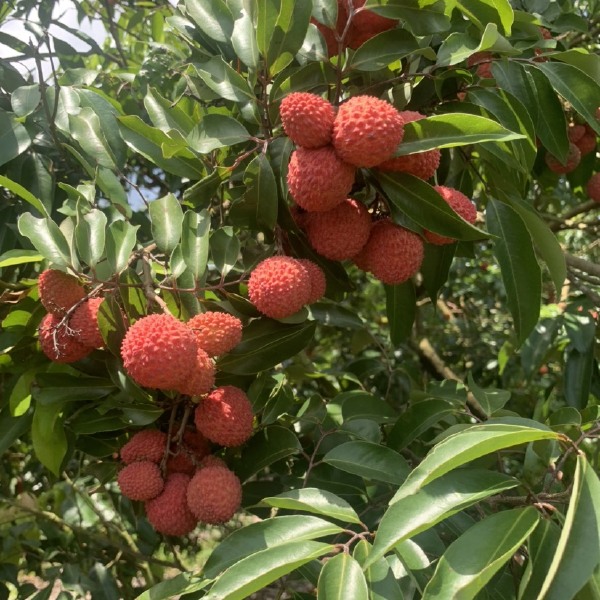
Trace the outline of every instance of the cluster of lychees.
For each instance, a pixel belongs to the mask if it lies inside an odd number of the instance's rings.
[[[545,161],[549,169],[558,174],[566,174],[575,170],[580,163],[583,156],[589,154],[595,150],[597,141],[595,132],[587,123],[582,125],[580,124],[571,123],[568,130],[569,148],[566,161],[563,163],[553,155],[549,153],[546,154]]]
[[[372,96],[356,96],[341,105],[337,111],[324,99],[312,93],[294,92],[282,100],[280,108],[282,124],[286,133],[297,146],[290,159],[287,179],[289,192],[297,205],[296,220],[317,253],[331,260],[352,260],[359,268],[371,272],[379,280],[388,284],[403,283],[419,271],[424,255],[423,240],[419,235],[396,224],[388,217],[372,214],[366,206],[357,199],[349,198],[357,168],[375,168],[385,171],[406,172],[427,181],[434,175],[440,161],[440,151],[436,149],[406,156],[393,157],[403,138],[405,124],[425,117],[415,111],[399,111],[388,102]],[[464,219],[473,224],[477,212],[472,202],[458,190],[437,186],[436,191]],[[452,243],[451,239],[425,232],[426,241],[435,244]]]

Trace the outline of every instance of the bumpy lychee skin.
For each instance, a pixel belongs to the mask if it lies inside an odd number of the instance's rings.
[[[103,301],[103,298],[90,298],[78,306],[73,313],[69,322],[69,326],[75,333],[80,342],[86,346],[92,348],[102,348],[105,344],[99,329],[97,317],[99,308]]]
[[[183,473],[173,473],[168,476],[162,493],[145,504],[147,518],[155,530],[166,535],[182,536],[188,534],[196,527],[198,520],[190,511],[187,502],[187,489],[191,478]]]
[[[586,190],[588,197],[598,203],[600,203],[600,172],[591,176],[586,186]]]
[[[289,192],[297,204],[308,211],[326,211],[340,203],[346,198],[352,187],[355,176],[355,168],[339,158],[331,145],[316,149],[299,148],[292,153],[288,169],[287,180]]]
[[[467,59],[467,67],[471,67],[477,65],[476,74],[481,78],[493,78],[492,69],[492,63],[490,62],[494,55],[490,52],[485,51],[481,52],[476,52]]]
[[[306,148],[318,148],[330,144],[335,114],[333,107],[328,101],[314,94],[305,92],[294,92],[284,98],[280,106],[280,114],[284,130],[288,137],[297,145]]]
[[[248,293],[250,300],[260,312],[271,318],[279,319],[295,314],[307,303],[311,296],[311,282],[309,274],[304,266],[296,259],[284,256],[275,256],[264,260],[252,272],[248,282]]]
[[[210,311],[193,316],[187,323],[190,328],[194,331],[199,348],[203,350],[210,356],[218,356],[227,352],[234,348],[242,340],[242,322],[234,316],[223,312]]]
[[[184,432],[183,439],[188,448],[192,450],[196,459],[200,460],[209,455],[212,449],[211,442],[196,429],[189,429]]]
[[[82,344],[76,337],[69,335],[69,331],[64,325],[59,327],[62,317],[51,313],[47,313],[42,320],[38,330],[40,346],[44,353],[51,361],[61,363],[71,363],[80,360],[90,354],[92,349]]]
[[[585,134],[586,130],[585,126],[576,124],[570,124],[568,129],[568,133],[569,141],[573,143],[577,143]]]
[[[192,452],[185,445],[181,445],[174,454],[170,454],[167,460],[166,467],[166,471],[167,475],[173,473],[184,473],[191,476],[195,473],[196,469],[192,456]]]
[[[581,159],[581,153],[578,147],[574,144],[570,143],[567,157],[566,164],[561,163],[559,159],[549,153],[546,154],[545,161],[549,169],[558,174],[564,174],[572,172],[579,164]]]
[[[311,288],[311,294],[306,304],[312,304],[322,298],[326,290],[326,278],[322,269],[314,262],[308,259],[298,259],[299,263],[306,268],[310,278]]]
[[[347,199],[346,201],[329,211],[321,213],[314,213],[310,215],[307,228],[307,234],[310,244],[318,253],[327,258],[339,261],[351,258],[359,252],[365,245],[369,236],[371,224],[370,214],[363,204],[353,199]]]
[[[579,150],[582,157],[594,151],[596,147],[596,133],[587,123],[584,127],[585,131],[581,138],[574,142]]]
[[[140,319],[127,331],[121,346],[121,354],[126,371],[135,382],[144,387],[163,389],[177,389],[180,383],[184,381],[195,367],[197,354],[197,346],[194,332],[185,324],[168,314],[152,314]]]
[[[397,21],[381,16],[370,10],[360,10],[353,17],[347,36],[347,46],[354,50],[373,37],[385,31],[392,29],[397,26]],[[354,8],[357,9],[364,7],[366,0],[354,0]]]
[[[132,500],[143,501],[149,500],[156,497],[162,492],[164,484],[159,467],[154,462],[146,461],[134,462],[124,467],[118,474],[117,481],[123,495]]]
[[[226,462],[222,459],[214,455],[208,455],[201,460],[199,468],[216,467],[228,468]]]
[[[138,432],[121,448],[120,453],[121,460],[126,464],[130,464],[137,461],[149,461],[155,463],[159,463],[162,459],[166,448],[167,438],[166,434],[156,429],[146,429]]]
[[[334,122],[334,128],[332,140],[335,150],[342,160],[358,167],[373,167],[388,159],[393,155],[403,136],[403,121],[398,111],[390,103],[375,97],[366,95],[353,97],[340,106]]]
[[[85,291],[76,278],[68,274],[58,270],[52,269],[47,269],[41,273],[38,280],[38,284],[40,301],[47,311],[59,315],[63,315],[69,309],[85,296]]]
[[[253,430],[253,414],[251,404],[246,394],[239,388],[232,386],[224,386],[214,390],[209,395],[202,399],[195,411],[194,421],[197,428],[206,438],[220,445],[228,447],[235,447],[241,445],[251,437]]]
[[[434,188],[442,197],[454,211],[466,221],[471,224],[475,223],[477,216],[476,208],[472,201],[465,195],[461,192],[455,189],[442,186],[435,186]],[[450,238],[425,230],[424,234],[427,241],[435,245],[444,245],[452,243],[457,240]]]
[[[241,505],[242,490],[240,481],[234,473],[228,469],[218,466],[209,466],[199,470],[190,481],[187,491],[187,503],[191,511],[200,521],[210,524],[218,524],[227,522],[232,518]]]
[[[214,386],[215,376],[215,366],[213,361],[205,351],[199,348],[196,353],[196,361],[187,378],[176,388],[180,393],[191,396],[200,396],[206,394]]]
[[[423,260],[424,252],[424,246],[420,237],[414,233],[397,225],[387,219],[378,222],[373,226],[369,239],[362,253],[361,262],[374,276],[385,284],[393,285],[405,282],[418,272]]]

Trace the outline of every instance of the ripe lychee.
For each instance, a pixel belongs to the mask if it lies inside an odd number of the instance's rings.
[[[568,129],[568,133],[569,141],[573,143],[577,143],[585,134],[586,130],[585,126],[576,124],[570,124]]]
[[[43,318],[38,329],[40,346],[45,355],[52,361],[60,363],[70,363],[78,361],[90,354],[92,349],[82,344],[75,336],[71,335],[67,326],[60,324],[62,317],[52,313],[47,313]]]
[[[553,35],[552,34],[547,28],[543,27],[539,27],[539,30],[541,35],[543,39],[553,39]]]
[[[479,77],[484,79],[489,78],[493,78],[491,61],[493,58],[493,53],[486,51],[478,52],[471,55],[467,60],[466,64],[469,68],[477,65],[476,73]]]
[[[284,256],[275,256],[264,260],[257,266],[251,274],[248,283],[248,293],[250,300],[260,312],[271,318],[279,319],[295,314],[307,303],[311,296],[311,282],[309,274],[304,266],[296,259]]]
[[[314,262],[308,259],[298,259],[298,262],[305,267],[309,274],[311,286],[311,294],[306,304],[311,304],[318,301],[325,294],[326,288],[326,278],[322,269]]]
[[[214,311],[210,311],[193,316],[187,323],[195,333],[198,346],[210,356],[218,356],[227,352],[234,348],[242,340],[242,322],[234,316],[227,313]]]
[[[162,460],[166,448],[167,438],[166,434],[156,429],[144,429],[134,434],[128,442],[121,448],[120,453],[121,460],[126,464],[130,464],[136,461],[149,461],[154,463],[158,463]]]
[[[328,101],[314,94],[305,92],[294,92],[285,97],[282,101],[280,107],[280,114],[283,127],[288,137],[297,145],[306,148],[318,148],[330,144],[335,114],[333,107]]]
[[[42,304],[47,311],[58,315],[62,315],[79,301],[85,297],[85,291],[76,278],[68,274],[58,270],[52,269],[47,269],[40,274],[38,281],[39,296]]]
[[[142,386],[161,389],[176,389],[184,382],[195,367],[197,359],[197,346],[194,332],[185,324],[168,314],[152,314],[138,320],[126,333],[121,346],[121,354],[126,371],[135,382]]]
[[[378,34],[396,27],[397,21],[381,16],[370,10],[364,10],[362,8],[367,0],[354,0],[354,8],[361,10],[354,15],[347,35],[347,46],[353,49],[357,48],[370,39]]]
[[[123,495],[132,500],[145,501],[156,497],[162,492],[164,484],[159,467],[154,462],[146,461],[138,461],[125,466],[118,474],[117,481]]]
[[[329,211],[310,214],[307,227],[307,236],[312,246],[318,253],[327,258],[339,261],[348,259],[357,254],[365,245],[369,236],[371,225],[370,215],[363,203],[353,199],[348,199]]]
[[[297,204],[308,211],[326,211],[340,203],[346,198],[354,183],[355,169],[340,158],[331,146],[326,146],[321,148],[313,149],[298,148],[292,154],[288,168],[287,181],[290,194]]]
[[[594,151],[596,147],[596,133],[587,123],[584,127],[585,131],[581,138],[574,142],[580,152],[582,157]]]
[[[213,361],[204,350],[199,348],[196,352],[196,361],[187,378],[176,388],[180,393],[191,396],[200,396],[205,394],[214,386],[215,376],[215,366]]]
[[[389,218],[376,223],[372,228],[369,239],[359,258],[360,263],[378,279],[384,283],[391,285],[402,283],[417,273],[422,263],[424,254],[424,246],[420,237],[414,233],[393,223]]]
[[[189,484],[187,490],[187,501],[189,509],[200,521],[210,524],[218,524],[228,522],[241,506],[242,490],[240,481],[234,473],[228,469],[218,466],[208,466],[196,472]]]
[[[167,476],[163,491],[160,495],[146,502],[145,507],[148,520],[156,531],[168,535],[182,536],[190,532],[197,526],[197,519],[188,508],[187,499],[187,489],[191,478],[183,473],[173,473]]]
[[[196,429],[189,429],[184,432],[183,439],[187,447],[191,449],[198,460],[202,459],[211,453],[211,442]]]
[[[251,437],[253,430],[253,417],[252,406],[245,392],[235,386],[223,386],[212,391],[209,395],[202,399],[195,411],[194,421],[197,428],[206,438],[222,446],[233,447],[241,445]]]
[[[222,459],[214,455],[208,455],[201,460],[199,469],[210,467],[219,467],[228,468],[226,462]]]
[[[82,303],[76,308],[71,317],[69,322],[69,326],[75,333],[80,342],[86,346],[92,348],[102,348],[105,344],[99,329],[97,317],[99,308],[103,301],[103,298],[90,298]]]
[[[363,95],[351,98],[340,106],[334,122],[334,127],[332,140],[335,150],[342,160],[358,167],[373,167],[392,157],[403,137],[403,121],[398,111],[388,102],[372,96]]]
[[[591,176],[587,183],[586,190],[588,197],[596,202],[600,203],[600,172]]]
[[[435,186],[434,188],[454,211],[467,222],[471,224],[475,223],[477,216],[476,208],[472,201],[465,195],[461,192],[455,189],[442,186]],[[454,242],[457,240],[428,231],[425,231],[424,235],[427,241],[435,245],[446,245]]]
[[[545,161],[550,170],[559,174],[565,174],[574,170],[579,164],[581,157],[581,153],[578,147],[574,144],[570,143],[567,157],[566,164],[561,163],[557,158],[549,153],[546,154]]]
[[[180,473],[184,473],[191,476],[195,473],[196,467],[193,460],[191,451],[182,444],[175,452],[174,454],[170,454],[166,463],[166,473],[168,474],[177,472]]]

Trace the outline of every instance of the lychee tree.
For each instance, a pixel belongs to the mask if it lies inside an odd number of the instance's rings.
[[[178,3],[88,0],[71,4],[79,22],[106,30],[104,42],[66,24],[64,3],[15,0],[0,6],[0,43],[14,52],[0,57],[0,298],[2,495],[0,509],[0,590],[3,597],[49,597],[53,581],[66,597],[235,599],[248,597],[385,599],[412,598],[600,599],[600,379],[596,336],[600,309],[598,139],[600,132],[600,12],[596,3],[417,0],[182,0]],[[20,22],[28,42],[10,33]]]

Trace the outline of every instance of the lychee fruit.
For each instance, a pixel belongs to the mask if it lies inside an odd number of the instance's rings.
[[[339,261],[348,259],[357,254],[365,245],[369,236],[371,225],[370,215],[363,203],[353,199],[348,199],[329,211],[318,213],[311,213],[308,221],[307,234],[310,243],[316,252],[329,259]]]
[[[186,535],[196,527],[198,520],[190,511],[187,502],[187,489],[191,478],[183,473],[173,473],[168,475],[162,493],[156,497],[146,502],[145,507],[148,520],[155,530],[164,534],[177,536]]]
[[[132,500],[143,501],[149,500],[156,497],[162,492],[164,484],[159,467],[154,462],[146,461],[138,461],[125,466],[118,474],[117,481],[123,495]]]
[[[223,386],[214,390],[207,396],[201,400],[195,411],[194,421],[197,428],[206,438],[222,446],[233,447],[241,445],[251,437],[253,430],[253,417],[252,406],[245,392],[235,386]]]
[[[215,366],[213,361],[204,350],[199,348],[196,352],[196,361],[187,378],[176,388],[180,393],[191,396],[200,396],[205,394],[214,386],[215,376]]]
[[[121,448],[120,453],[121,460],[126,464],[130,464],[136,461],[149,461],[155,463],[159,463],[162,459],[166,450],[167,437],[165,433],[155,429],[144,429],[134,434],[128,442]]]
[[[72,335],[66,325],[59,325],[63,317],[48,312],[43,318],[38,329],[40,346],[43,352],[51,361],[61,363],[70,363],[78,361],[90,354],[92,350],[91,348],[82,344],[77,338]]]
[[[378,34],[396,27],[398,21],[381,16],[370,10],[362,9],[367,0],[354,0],[354,9],[361,9],[353,17],[347,36],[347,46],[353,49],[357,48],[370,39]]]
[[[424,255],[424,247],[423,242],[419,236],[412,232],[395,224],[390,219],[385,219],[376,223],[372,228],[369,239],[359,258],[360,264],[382,282],[391,285],[403,283],[417,273],[422,263]]]
[[[577,143],[585,134],[586,130],[585,126],[576,124],[570,124],[568,129],[568,133],[569,141],[573,143]]]
[[[181,444],[174,454],[170,454],[166,463],[166,470],[167,474],[178,472],[187,474],[191,476],[195,473],[196,467],[193,461],[190,450]]]
[[[326,211],[340,203],[346,198],[352,187],[355,176],[355,169],[340,158],[331,146],[326,146],[321,148],[313,149],[297,148],[292,154],[288,169],[287,180],[289,192],[297,204],[308,211]]]
[[[334,122],[334,127],[332,140],[335,150],[342,160],[358,167],[373,167],[390,158],[396,150],[403,137],[403,121],[398,111],[388,102],[372,96],[364,95],[351,98],[340,106]]]
[[[311,293],[307,302],[307,304],[313,304],[322,298],[326,290],[326,278],[322,269],[314,262],[308,259],[297,259],[300,264],[305,267],[309,275],[311,286]]]
[[[163,389],[177,389],[181,383],[185,381],[197,364],[197,346],[194,333],[186,324],[167,314],[152,314],[138,320],[126,333],[121,346],[121,354],[126,371],[135,382],[144,387]]]
[[[543,39],[553,39],[553,35],[552,34],[547,28],[543,27],[539,27],[539,30],[541,35]]]
[[[328,101],[314,94],[306,92],[294,92],[285,97],[282,101],[280,107],[280,114],[284,130],[288,137],[297,145],[306,148],[318,148],[330,144],[335,114],[333,107]]]
[[[214,455],[208,455],[201,460],[199,469],[210,467],[219,467],[228,468],[226,462],[222,459]]]
[[[472,201],[465,195],[461,192],[455,189],[442,186],[435,186],[434,188],[454,211],[467,222],[471,224],[475,223],[477,216],[476,208]],[[428,231],[425,231],[424,235],[427,241],[435,245],[446,245],[454,242],[457,240]]]
[[[586,186],[586,190],[588,197],[596,202],[600,203],[600,173],[594,173],[588,181]]]
[[[549,153],[546,154],[545,161],[549,169],[554,172],[560,174],[565,174],[574,170],[579,164],[581,157],[581,153],[578,147],[574,144],[570,142],[566,163],[564,164],[560,162],[557,158]]]
[[[195,332],[197,345],[210,356],[218,356],[227,352],[234,348],[242,340],[242,322],[234,316],[227,313],[214,311],[210,311],[193,316],[186,324]]]
[[[48,312],[58,315],[62,315],[79,301],[85,297],[85,291],[76,278],[68,274],[58,270],[52,269],[47,269],[40,274],[38,281],[39,296],[42,304]]]
[[[228,469],[220,466],[209,466],[199,470],[192,478],[187,489],[187,499],[188,507],[199,521],[210,524],[220,524],[229,521],[241,506],[242,490],[240,481],[236,475]]]
[[[309,274],[305,267],[296,259],[285,256],[275,256],[263,260],[251,273],[248,283],[248,293],[250,300],[260,312],[271,318],[279,319],[293,315],[301,309],[308,301],[312,294],[311,282]]]
[[[196,429],[189,429],[184,432],[183,439],[187,447],[191,449],[198,460],[202,459],[211,453],[211,442]]]
[[[86,346],[92,348],[102,348],[105,344],[99,329],[97,317],[99,308],[103,301],[103,298],[90,298],[82,303],[76,308],[71,317],[69,322],[69,326],[75,333],[80,342]]]
[[[582,157],[594,151],[596,147],[596,133],[587,123],[584,127],[585,131],[581,138],[574,142],[580,152]]]
[[[493,58],[493,53],[486,51],[478,52],[471,55],[467,60],[466,64],[469,68],[477,65],[476,74],[483,79],[493,78],[491,61]]]

